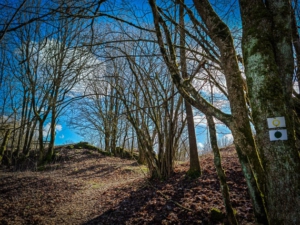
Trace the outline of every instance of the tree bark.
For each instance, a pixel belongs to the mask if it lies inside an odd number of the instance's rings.
[[[300,162],[298,150],[295,143],[295,132],[294,113],[292,110],[292,84],[294,64],[292,46],[291,17],[291,6],[288,0],[269,1],[265,4],[261,1],[252,1],[240,0],[243,26],[243,37],[242,42],[245,70],[249,92],[249,97],[252,108],[252,112],[256,133],[257,141],[265,173],[266,183],[265,199],[270,222],[270,224],[300,224]],[[267,123],[267,118],[279,117],[281,116],[285,117],[286,125],[287,134],[288,140],[270,141],[269,134],[269,129]]]
[[[45,162],[50,162],[52,160],[54,153],[54,147],[56,132],[56,118],[57,114],[56,109],[56,104],[53,104],[52,107],[51,117],[50,130],[50,140],[46,157],[45,158]],[[56,97],[55,100],[56,102]]]
[[[229,224],[233,225],[238,223],[236,219],[235,214],[230,201],[230,197],[228,185],[227,185],[225,172],[221,164],[221,157],[219,149],[217,143],[216,130],[214,121],[212,116],[206,116],[207,119],[209,131],[211,143],[211,145],[214,155],[214,162],[219,180],[221,186],[221,190],[225,207]]]
[[[187,120],[188,136],[189,143],[190,163],[190,167],[188,173],[187,171],[188,176],[192,177],[193,178],[200,177],[201,175],[201,171],[199,159],[197,146],[197,142],[194,123],[193,112],[191,104],[185,99],[184,102],[186,113]],[[179,4],[179,11],[180,39],[180,46],[185,46],[185,32],[184,27],[185,29],[184,16],[184,9],[183,4]],[[184,48],[182,48],[184,47],[180,48],[180,61],[182,77],[184,79],[188,79],[189,77],[187,72],[186,57],[186,52]],[[184,0],[181,1],[184,3]]]
[[[230,104],[231,116],[214,107],[203,98],[190,82],[183,80],[180,74],[178,66],[176,63],[177,58],[170,32],[166,23],[160,15],[154,0],[149,0],[152,10],[158,43],[165,62],[170,72],[173,81],[181,95],[191,104],[206,115],[212,115],[221,121],[231,129],[234,137],[234,141],[243,170],[248,185],[251,198],[253,202],[257,223],[268,224],[267,214],[266,214],[262,192],[264,191],[264,174],[260,159],[257,152],[255,143],[250,126],[249,118],[245,95],[243,88],[244,84],[238,64],[237,57],[234,46],[232,37],[228,27],[219,17],[215,12],[207,0],[193,0],[196,9],[206,26],[206,31],[219,50],[222,69],[225,75],[228,92],[228,97]],[[165,38],[168,48],[166,49],[164,40]],[[161,26],[163,30],[165,37],[161,31]]]
[[[38,137],[39,145],[39,164],[42,164],[44,159],[44,149],[43,134],[43,124],[44,124],[42,120],[39,120],[39,133]]]
[[[4,154],[7,149],[7,146],[10,135],[12,130],[8,128],[5,133],[4,138],[0,147],[0,164],[1,164]]]

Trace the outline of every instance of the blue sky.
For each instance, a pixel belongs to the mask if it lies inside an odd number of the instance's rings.
[[[55,131],[57,132],[56,137],[55,144],[57,145],[74,142],[78,142],[84,140],[81,136],[77,134],[76,130],[72,129],[67,123],[65,118],[61,117],[59,121],[57,127],[59,128]],[[199,127],[197,129],[198,138],[198,142],[205,143],[207,138],[206,132],[205,132],[203,128]],[[133,1],[132,4],[136,4],[137,2],[137,8],[142,7],[146,7],[147,5],[147,1]],[[236,7],[233,7],[234,10],[228,14],[226,18],[233,18],[229,16],[228,15],[231,14],[236,14]],[[226,11],[231,7],[230,3],[224,11]],[[48,126],[46,122],[45,127]],[[218,11],[221,9],[215,9]],[[235,2],[237,1],[233,1],[231,2]],[[138,4],[141,3],[140,5]]]
[[[83,141],[83,138],[77,134],[75,130],[69,127],[65,121],[62,121],[62,122],[58,124],[60,124],[62,128],[60,131],[57,131],[55,143],[55,145],[60,145],[70,143],[74,143],[78,142]]]
[[[84,139],[82,136],[78,135],[76,129],[72,128],[67,124],[66,119],[65,117],[62,117],[58,123],[57,127],[55,145],[61,145],[71,143],[76,143],[82,141],[89,141]],[[195,122],[195,126],[197,138],[198,147],[201,148],[206,142],[207,144],[207,131],[205,121],[202,122],[204,123],[198,123],[197,125],[197,119]],[[222,137],[227,138],[229,141],[232,137],[228,128],[224,125],[219,124],[221,125],[217,125],[218,133],[218,138],[221,139]]]

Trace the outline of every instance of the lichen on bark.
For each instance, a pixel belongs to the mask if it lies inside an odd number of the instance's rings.
[[[272,1],[267,5],[253,1],[240,0],[243,24],[243,39],[242,43],[246,77],[248,81],[249,96],[255,129],[257,143],[264,168],[266,181],[266,185],[265,198],[270,224],[300,224],[299,212],[300,204],[299,190],[300,170],[300,163],[298,151],[295,144],[295,131],[293,119],[294,114],[291,109],[292,89],[292,83],[293,63],[291,47],[292,42],[290,32],[290,18],[289,13],[290,6],[288,1],[277,1],[278,4]],[[288,141],[277,141],[273,142],[269,140],[269,129],[266,122],[269,117],[285,116],[286,122],[286,127],[281,129],[286,129],[288,134]]]

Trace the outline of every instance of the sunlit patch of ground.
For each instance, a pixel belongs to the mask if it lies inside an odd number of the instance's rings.
[[[213,158],[211,153],[200,157],[203,173],[202,177],[194,180],[187,179],[185,174],[188,169],[188,163],[177,163],[174,175],[166,181],[160,181],[156,180],[149,182],[147,178],[147,167],[139,166],[135,161],[103,156],[94,151],[83,149],[67,150],[62,150],[61,155],[56,162],[37,171],[26,171],[18,172],[0,171],[0,224],[113,224],[219,224],[226,223],[226,219],[219,221],[213,221],[210,214],[212,208],[220,209],[224,213],[224,207],[219,185],[213,163]],[[244,179],[241,173],[241,169],[233,149],[222,150],[223,162],[230,187],[232,204],[236,211],[240,224],[254,224],[253,214]]]

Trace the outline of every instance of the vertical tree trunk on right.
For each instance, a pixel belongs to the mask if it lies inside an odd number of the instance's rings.
[[[291,15],[291,6],[290,1],[286,0],[267,1],[266,3],[256,0],[250,1],[240,0],[241,11],[243,26],[243,38],[242,42],[245,70],[249,92],[249,96],[256,133],[257,141],[265,173],[266,183],[266,187],[265,198],[270,224],[274,225],[285,224],[300,224],[300,160],[298,150],[295,141],[295,127],[292,97],[294,64],[292,44]],[[286,124],[287,135],[288,140],[282,140],[270,141],[269,134],[269,128],[267,122],[267,118],[278,117],[285,116]]]

